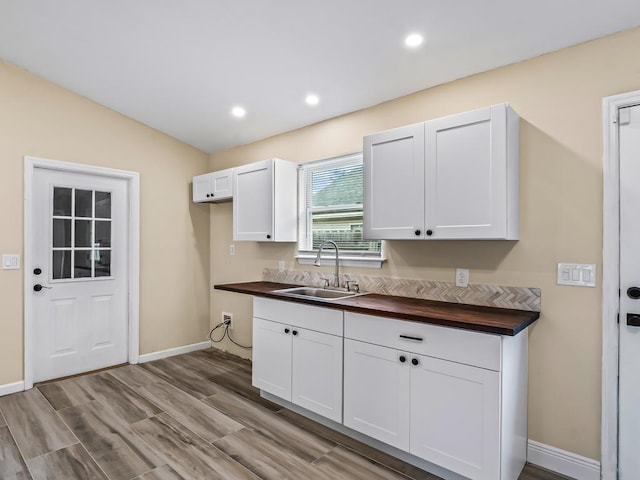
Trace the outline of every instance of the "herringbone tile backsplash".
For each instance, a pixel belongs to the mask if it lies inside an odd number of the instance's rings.
[[[491,285],[471,284],[467,288],[456,287],[455,283],[377,276],[348,274],[348,278],[357,282],[361,291],[387,295],[400,296],[455,303],[532,311],[540,311],[541,297],[541,290],[537,288]],[[327,277],[326,273],[297,270],[286,270],[281,272],[276,269],[265,268],[263,272],[263,280],[281,283],[295,284],[311,286],[324,286],[323,278]]]

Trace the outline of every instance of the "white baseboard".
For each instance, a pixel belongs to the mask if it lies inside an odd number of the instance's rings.
[[[0,396],[3,396],[19,392],[24,391],[24,381],[18,381],[20,382],[9,383],[11,384],[0,385]]]
[[[575,479],[582,480],[600,480],[600,462],[583,456],[531,440],[528,443],[527,462]]]
[[[211,347],[211,343],[209,340],[207,341],[173,348],[141,355],[139,356],[138,363],[144,363],[190,352],[206,349]]]

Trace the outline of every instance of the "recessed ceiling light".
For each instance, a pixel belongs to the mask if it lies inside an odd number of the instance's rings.
[[[313,106],[314,106],[318,105],[319,101],[319,97],[317,95],[313,94],[308,94],[305,99],[305,101],[308,105]]]
[[[419,46],[423,43],[423,36],[419,34],[416,33],[408,35],[405,39],[405,45],[410,48],[415,48]]]
[[[231,113],[234,117],[241,118],[245,116],[246,115],[246,111],[243,107],[239,106],[236,106],[232,108]]]

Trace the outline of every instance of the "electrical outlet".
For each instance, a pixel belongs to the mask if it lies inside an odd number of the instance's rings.
[[[455,283],[457,287],[468,287],[469,277],[469,270],[467,269],[463,269],[457,268],[456,271]]]
[[[222,312],[222,323],[226,325],[227,325],[230,330],[232,329],[233,324],[232,319],[233,321],[233,313],[226,312]]]
[[[230,244],[229,247],[229,254],[230,256],[234,256],[235,254],[235,246],[234,244]]]
[[[278,263],[278,269],[280,272],[284,272],[285,268],[285,261],[283,260],[279,260]]]

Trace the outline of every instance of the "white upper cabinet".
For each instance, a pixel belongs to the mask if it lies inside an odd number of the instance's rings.
[[[219,202],[233,199],[233,169],[227,169],[219,171],[213,172],[193,177],[193,202],[199,203],[204,202]]]
[[[297,241],[297,164],[279,159],[270,159],[235,168],[233,176],[234,201],[233,206],[233,241],[256,241],[289,242]]]
[[[364,223],[365,237],[369,239],[498,239],[518,240],[519,232],[519,116],[505,103],[371,135],[364,138],[364,162],[365,178]]]

